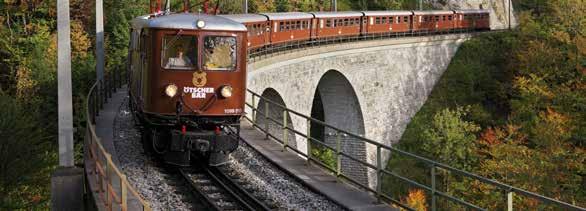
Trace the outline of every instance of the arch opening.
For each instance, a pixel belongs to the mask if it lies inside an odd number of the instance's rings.
[[[365,131],[363,115],[357,96],[351,84],[344,75],[335,70],[328,70],[320,79],[314,95],[311,111],[311,117],[322,121],[330,125],[355,134],[364,135]],[[341,156],[341,170],[343,174],[368,187],[367,167],[349,158]],[[342,152],[351,156],[356,159],[366,162],[366,148],[365,143],[353,137],[344,134],[340,134],[340,144]],[[335,130],[313,123],[310,127],[310,133],[311,137],[322,142],[335,149],[338,136]],[[311,144],[312,149],[311,153],[331,167],[336,167],[335,152],[328,149],[313,141]]]
[[[275,89],[271,88],[266,88],[261,95],[261,98],[257,106],[258,110],[256,117],[256,123],[264,129],[266,124],[268,127],[268,132],[272,134],[282,141],[283,137],[283,130],[282,123],[283,125],[284,108],[279,107],[272,104],[275,103],[287,107],[283,99],[279,93]],[[290,130],[287,131],[288,135],[288,145],[289,147],[297,149],[297,144],[295,136],[295,133]],[[286,121],[289,128],[294,129],[293,124],[291,119],[291,115],[287,111],[287,117]],[[265,113],[266,115],[268,111],[268,117],[272,119],[265,118]],[[266,106],[268,101],[268,107]],[[274,122],[276,121],[280,123]]]

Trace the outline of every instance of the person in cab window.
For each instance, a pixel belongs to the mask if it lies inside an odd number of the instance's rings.
[[[177,57],[171,57],[169,58],[167,63],[164,68],[168,68],[181,67],[181,68],[188,67],[192,66],[192,64],[188,57],[184,55],[184,49],[180,48],[178,48],[176,52],[177,52]]]

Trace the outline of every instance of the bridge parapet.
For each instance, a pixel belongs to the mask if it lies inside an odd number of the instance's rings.
[[[85,170],[88,186],[98,210],[139,210],[150,211],[151,209],[149,205],[128,181],[126,176],[113,161],[111,154],[107,151],[96,133],[95,124],[95,120],[104,104],[111,97],[114,91],[122,86],[124,80],[123,74],[118,70],[113,76],[105,75],[104,82],[98,81],[92,85],[86,99],[86,131],[84,141],[84,160]]]

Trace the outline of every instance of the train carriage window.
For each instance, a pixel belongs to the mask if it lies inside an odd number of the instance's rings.
[[[284,23],[282,20],[279,24],[279,31],[284,31],[285,27],[284,29],[285,25],[284,27]]]
[[[197,65],[197,37],[190,35],[166,35],[163,37],[161,57],[161,64],[163,68],[170,69],[194,69]]]
[[[326,22],[326,28],[332,27],[331,26],[332,19],[331,21],[331,19],[327,19]]]
[[[376,17],[375,22],[375,24],[381,24],[381,18],[380,17]]]
[[[450,14],[448,17],[448,21],[452,21],[452,16]]]
[[[220,36],[206,36],[204,42],[203,65],[206,70],[233,70],[236,66],[236,37]]]
[[[435,16],[435,20],[437,23],[440,19],[439,16]]]
[[[303,26],[301,25],[301,21],[297,21],[296,25],[296,29],[303,29]]]
[[[389,23],[393,24],[394,22],[395,24],[394,19],[393,17],[389,17]]]
[[[405,23],[409,22],[409,17],[408,16],[404,16],[404,21]]]

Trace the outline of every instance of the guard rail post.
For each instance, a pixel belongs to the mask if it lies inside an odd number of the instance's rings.
[[[105,196],[106,194],[106,204],[110,211],[111,209],[112,211],[112,203],[110,199],[110,193],[111,181],[109,169],[111,168],[110,166],[110,162],[111,156],[108,154],[106,154],[106,167],[104,171],[104,177],[106,181]]]
[[[435,211],[436,209],[436,174],[435,170],[436,168],[434,163],[432,163],[431,166],[431,186],[432,204],[432,211]]]
[[[336,131],[336,178],[338,182],[341,175],[341,156],[340,158],[341,152],[340,153],[341,145],[341,136],[339,131]]]
[[[309,119],[307,119],[306,134],[307,150],[307,165],[309,165],[311,164],[312,154],[312,147],[310,131],[311,125],[311,120]]]
[[[509,189],[510,190],[506,190],[507,207],[507,211],[513,211],[513,192]]]
[[[126,183],[127,185],[127,179],[125,175],[121,175],[120,181],[121,189],[121,209],[124,211],[124,210],[128,210],[127,193],[127,188]]]
[[[265,101],[265,139],[268,140],[269,140],[269,120],[270,122],[269,115],[269,102],[267,101]]]
[[[381,172],[382,167],[381,154],[381,149],[380,145],[377,145],[377,183],[376,192],[377,198],[377,202],[380,202],[381,197],[382,185],[382,170]]]
[[[251,104],[252,119],[253,125],[257,123],[256,118],[256,112],[257,110],[255,108],[256,104],[255,106],[255,96],[256,95],[252,94],[252,106]]]
[[[286,109],[284,109],[283,112],[283,125],[282,129],[283,133],[283,147],[282,151],[287,151],[288,143],[288,135],[287,118],[288,114]]]

